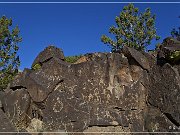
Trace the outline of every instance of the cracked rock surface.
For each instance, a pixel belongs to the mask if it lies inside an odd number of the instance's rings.
[[[64,56],[63,51],[51,45],[38,55],[32,66],[40,62],[41,67],[37,69],[26,69],[18,75],[15,78],[4,92],[0,94],[2,104],[0,117],[7,117],[7,122],[12,122],[13,129],[7,129],[8,130],[12,130],[23,131],[23,130],[41,132],[82,132],[78,134],[86,134],[86,132],[129,132],[126,134],[134,134],[130,132],[178,132],[180,125],[180,78],[179,74],[180,65],[173,65],[167,64],[160,66],[155,63],[156,60],[148,54],[139,52],[131,48],[126,47],[123,53],[99,53],[87,54],[83,56],[83,60],[79,61],[75,64],[68,63],[64,61]],[[0,127],[1,133],[3,131]]]

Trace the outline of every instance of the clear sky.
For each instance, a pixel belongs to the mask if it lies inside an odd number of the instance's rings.
[[[107,52],[111,50],[101,42],[100,38],[102,34],[108,35],[108,31],[110,26],[115,24],[115,16],[119,15],[120,11],[122,11],[123,6],[128,4],[96,4],[42,4],[4,4],[0,3],[0,16],[5,15],[9,18],[11,17],[13,20],[13,24],[14,26],[18,25],[21,32],[20,33],[23,39],[22,43],[19,44],[20,47],[19,52],[21,63],[20,69],[23,70],[25,67],[30,68],[33,61],[40,51],[41,51],[46,47],[51,44],[63,49],[65,56],[89,53],[94,52]],[[134,5],[140,9],[140,11],[144,11],[148,7],[150,7],[153,14],[156,14],[156,21],[157,33],[161,38],[160,43],[165,37],[170,36],[170,31],[173,29],[171,28],[180,26],[180,19],[177,17],[180,16],[180,3],[178,4],[168,3],[170,4],[149,4],[145,3],[143,4],[136,4]],[[150,49],[154,48],[156,43],[154,40],[149,48]],[[109,0],[99,0],[100,2]],[[114,2],[119,0],[110,0]],[[136,0],[141,2],[144,0]],[[5,0],[8,1],[15,1],[13,0]],[[76,0],[68,0],[71,1],[78,1]],[[156,0],[151,0],[152,2]],[[57,1],[59,0],[52,0]],[[179,0],[172,0],[177,1]]]

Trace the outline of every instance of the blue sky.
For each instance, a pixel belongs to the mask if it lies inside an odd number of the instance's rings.
[[[108,35],[108,30],[110,26],[115,24],[114,19],[122,10],[123,6],[128,4],[0,4],[0,16],[5,15],[9,18],[11,17],[13,20],[13,24],[14,26],[18,25],[20,29],[20,34],[24,40],[20,44],[19,55],[21,60],[21,64],[20,69],[24,69],[25,67],[30,68],[33,61],[38,54],[42,50],[49,45],[52,44],[63,49],[65,56],[88,53],[93,52],[107,52],[111,50],[99,40],[102,34]],[[165,37],[170,36],[170,32],[173,27],[178,27],[180,23],[180,19],[177,18],[180,14],[180,4],[142,4],[134,4],[143,12],[145,8],[150,7],[153,14],[156,14],[156,22],[157,32],[161,39],[159,42],[163,42],[162,41]],[[154,40],[149,48],[152,49],[156,43]],[[101,1],[108,1],[106,0],[98,0]],[[74,0],[68,0],[71,1],[76,1]],[[143,0],[136,0],[139,1]]]

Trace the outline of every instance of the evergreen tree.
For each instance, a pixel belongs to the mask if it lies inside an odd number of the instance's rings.
[[[104,35],[101,37],[101,41],[105,44],[107,44],[111,47],[112,51],[117,51],[123,47],[125,45],[134,48],[138,50],[145,50],[148,45],[150,45],[151,41],[154,39],[158,40],[160,37],[156,35],[155,20],[155,15],[152,15],[151,12],[150,8],[147,8],[144,13],[139,13],[139,9],[134,7],[134,5],[132,4],[127,5],[129,6],[124,6],[123,10],[120,14],[119,16],[116,16],[115,21],[117,26],[114,26],[110,27],[109,32],[110,33],[115,35],[115,36],[114,40]]]
[[[22,39],[23,38],[19,37],[19,32],[20,32],[18,27],[12,28],[12,19],[8,19],[6,16],[2,16],[0,19],[0,90],[2,90],[6,88],[8,84],[18,72],[18,68],[20,64],[19,56],[17,56],[17,52],[19,48],[18,45],[18,43],[22,41]]]

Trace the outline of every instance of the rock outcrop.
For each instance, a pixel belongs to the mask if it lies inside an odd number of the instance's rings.
[[[178,40],[171,37],[168,37],[164,39],[162,44],[159,46],[158,50],[158,54],[157,56],[159,61],[158,62],[159,65],[162,65],[168,62],[169,63],[173,64],[175,63],[180,64],[180,41],[178,41]]]
[[[142,132],[152,134],[152,132],[170,132],[175,135],[180,129],[180,65],[175,65],[173,66],[168,63],[162,66],[157,65],[155,59],[149,54],[139,52],[131,48],[125,47],[122,53],[102,53],[86,54],[83,59],[74,64],[68,63],[64,61],[64,56],[62,50],[52,46],[50,46],[43,51],[35,60],[32,65],[40,64],[40,68],[36,69],[26,69],[16,77],[3,94],[1,98],[2,102],[2,107],[6,116],[14,125],[18,131],[26,130],[30,132],[80,132],[84,134],[88,132],[126,132],[129,134],[133,134],[133,132]]]

